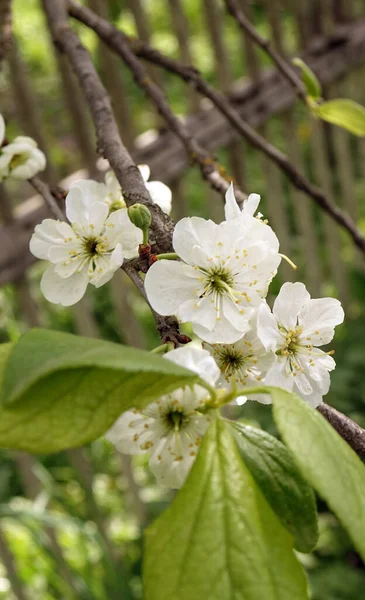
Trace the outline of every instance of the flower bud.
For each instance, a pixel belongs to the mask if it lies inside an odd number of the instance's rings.
[[[136,203],[128,208],[128,215],[132,223],[137,227],[143,231],[143,242],[145,245],[148,241],[148,230],[151,224],[151,214],[149,210],[146,206],[139,203]]]

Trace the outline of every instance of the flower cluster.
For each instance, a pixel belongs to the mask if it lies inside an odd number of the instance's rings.
[[[340,302],[332,298],[311,299],[303,283],[284,283],[271,309],[266,300],[269,286],[283,258],[279,251],[279,240],[260,212],[255,216],[261,198],[256,194],[251,194],[241,208],[237,205],[232,184],[226,193],[225,220],[219,224],[198,217],[184,218],[177,223],[173,235],[174,254],[159,256],[146,273],[145,288],[151,307],[162,316],[175,315],[181,323],[189,322],[198,339],[191,344],[165,353],[164,358],[197,372],[206,383],[217,388],[217,399],[223,395],[226,402],[233,398],[241,405],[248,399],[270,404],[270,396],[262,389],[250,396],[249,389],[271,385],[295,392],[316,408],[330,387],[330,372],[336,366],[331,354],[318,347],[328,344],[334,336],[334,328],[343,321],[344,315]],[[31,241],[31,251],[38,257],[48,260],[51,264],[44,274],[41,285],[44,295],[52,302],[72,304],[82,297],[88,283],[99,286],[108,281],[125,258],[136,254],[143,233],[130,222],[123,200],[122,192],[113,174],[108,173],[105,184],[88,181],[74,183],[66,199],[66,212],[71,225],[47,219],[37,227]],[[216,404],[203,386],[183,387],[162,397],[141,411],[133,410],[123,413],[106,436],[120,451],[132,454],[149,452],[151,469],[162,484],[171,487],[181,487],[195,458],[198,446],[212,418],[217,415]],[[160,183],[150,182],[157,194],[155,201],[168,199]],[[142,166],[145,180],[150,173]]]
[[[9,143],[4,143],[5,137],[5,124],[2,116],[0,113],[0,182],[7,178],[12,178],[22,180],[30,179],[39,172],[44,170],[46,166],[46,159],[44,153],[37,147],[37,143],[32,138],[25,136],[19,136]]]
[[[90,180],[79,180],[72,184],[66,199],[66,216],[69,223],[46,218],[36,228],[30,242],[30,250],[33,255],[50,263],[41,280],[41,291],[48,301],[65,306],[73,305],[83,297],[89,283],[97,287],[104,285],[122,265],[124,260],[137,256],[139,246],[142,242],[142,231],[131,223],[120,186],[113,172],[109,171],[105,177],[105,184]],[[171,210],[171,190],[161,182],[146,183],[154,201],[166,210]],[[141,164],[140,169],[145,180],[149,178],[149,167]]]
[[[123,413],[108,432],[106,436],[120,451],[129,454],[142,454],[148,452],[150,456],[150,467],[160,483],[166,487],[179,488],[183,483],[195,459],[201,441],[213,417],[215,411],[211,410],[204,411],[205,404],[209,398],[209,393],[202,386],[196,385],[191,388],[187,386],[162,397],[141,411],[135,409]],[[218,367],[207,351],[190,346],[186,346],[166,353],[164,358],[198,373],[209,385],[214,385],[218,381],[220,373]]]

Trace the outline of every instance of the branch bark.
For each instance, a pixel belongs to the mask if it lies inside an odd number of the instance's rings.
[[[361,459],[365,463],[365,429],[361,428],[358,424],[342,413],[334,408],[324,403],[319,406],[317,410],[321,413],[337,432],[352,448]]]
[[[100,155],[107,158],[122,188],[125,201],[128,206],[138,202],[147,205],[151,211],[154,232],[158,235],[158,252],[165,252],[171,250],[171,237],[173,226],[171,219],[155,204],[153,204],[139,171],[121,140],[108,96],[90,57],[88,52],[68,24],[67,15],[65,4],[62,0],[43,0],[43,4],[55,46],[61,51],[65,53],[75,73],[84,94],[91,113],[95,128],[97,139],[97,147]]]
[[[339,208],[333,204],[322,190],[311,183],[291,162],[288,157],[255,131],[241,116],[234,106],[221,93],[217,91],[205,81],[194,67],[186,66],[173,59],[165,56],[145,43],[138,40],[131,40],[122,32],[106,21],[98,17],[85,7],[80,6],[72,0],[68,0],[69,13],[92,29],[121,56],[126,42],[130,43],[134,53],[158,65],[180,77],[194,86],[198,92],[210,99],[214,105],[226,118],[238,133],[247,140],[254,147],[266,155],[282,170],[293,185],[313,199],[317,205],[349,233],[357,247],[365,254],[365,239],[351,218]]]

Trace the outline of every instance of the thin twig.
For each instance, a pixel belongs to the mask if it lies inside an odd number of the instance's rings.
[[[138,59],[131,48],[128,38],[123,36],[119,40],[118,49],[118,53],[130,70],[137,84],[144,90],[168,125],[171,130],[181,141],[190,159],[198,165],[204,179],[210,183],[211,187],[220,193],[224,196],[232,179],[225,173],[225,169],[201,146],[179,118],[174,115],[161,89],[150,77],[147,71]],[[248,197],[237,188],[236,193],[237,202],[241,203]]]
[[[327,404],[321,404],[318,408],[318,410],[339,434],[352,448],[365,463],[365,429],[361,428],[358,424],[342,413]]]
[[[55,218],[63,221],[66,220],[65,214],[58,204],[52,192],[47,184],[37,177],[34,177],[28,180],[32,186],[42,197],[45,203],[48,207],[51,213]]]
[[[137,84],[144,90],[166,122],[169,127],[181,141],[184,146],[187,153],[193,162],[197,163],[201,171],[203,178],[209,182],[213,189],[219,192],[224,196],[228,188],[232,178],[224,174],[224,169],[217,162],[197,141],[181,121],[173,113],[160,87],[150,78],[148,73],[144,66],[138,59],[131,48],[127,38],[120,38],[119,49],[119,54],[132,73]],[[248,196],[237,189],[236,194],[237,202],[242,203]]]
[[[250,144],[266,155],[283,171],[294,186],[313,199],[317,205],[349,233],[358,248],[365,254],[365,239],[350,217],[330,201],[328,197],[321,189],[314,185],[292,164],[287,156],[271,144],[244,121],[239,113],[230,103],[227,98],[208,84],[194,67],[184,65],[152,48],[147,44],[139,40],[131,40],[121,31],[115,28],[112,24],[96,15],[84,6],[80,6],[73,0],[68,0],[68,8],[71,15],[92,29],[117,53],[121,56],[121,46],[128,39],[134,53],[138,56],[155,64],[176,75],[193,86],[199,93],[211,100],[214,105],[226,118],[240,135],[248,140]]]
[[[225,0],[228,12],[234,17],[242,31],[249,36],[249,38],[269,56],[282,74],[292,87],[300,99],[306,104],[306,91],[303,83],[295,71],[290,65],[271,44],[269,40],[263,38],[245,15],[239,6],[236,0]]]

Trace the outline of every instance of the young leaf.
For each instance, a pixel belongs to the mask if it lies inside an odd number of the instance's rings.
[[[302,552],[311,552],[318,541],[318,529],[316,504],[313,491],[298,469],[292,455],[284,445],[278,440],[264,431],[236,422],[230,422],[235,431],[239,449],[247,466],[266,499],[281,521],[294,537],[296,549]]]
[[[294,65],[301,69],[302,79],[306,89],[307,95],[314,99],[317,99],[321,97],[321,86],[315,74],[302,59],[298,58],[294,58],[292,61]]]
[[[359,104],[349,99],[336,99],[321,104],[311,109],[315,115],[323,120],[341,127],[360,137],[365,135],[365,108]]]
[[[218,419],[210,426],[187,481],[169,508],[146,532],[146,547],[144,568],[145,600],[220,600],[224,599],[267,600],[308,600],[305,575],[292,550],[292,537],[280,524],[240,458],[237,447],[227,425]]]
[[[21,338],[11,351],[8,360],[5,351],[0,357],[4,370],[2,389],[2,407],[0,411],[0,447],[26,450],[37,453],[48,453],[84,444],[95,439],[104,433],[122,412],[132,407],[142,407],[162,395],[184,385],[192,384],[200,379],[196,374],[158,356],[139,350],[103,341],[80,337],[60,332],[41,330],[32,330]]]
[[[304,475],[337,516],[347,530],[355,546],[365,560],[365,466],[349,446],[328,423],[323,416],[297,396],[286,391],[275,388],[271,388],[275,420],[286,444],[292,452],[299,467]]]

